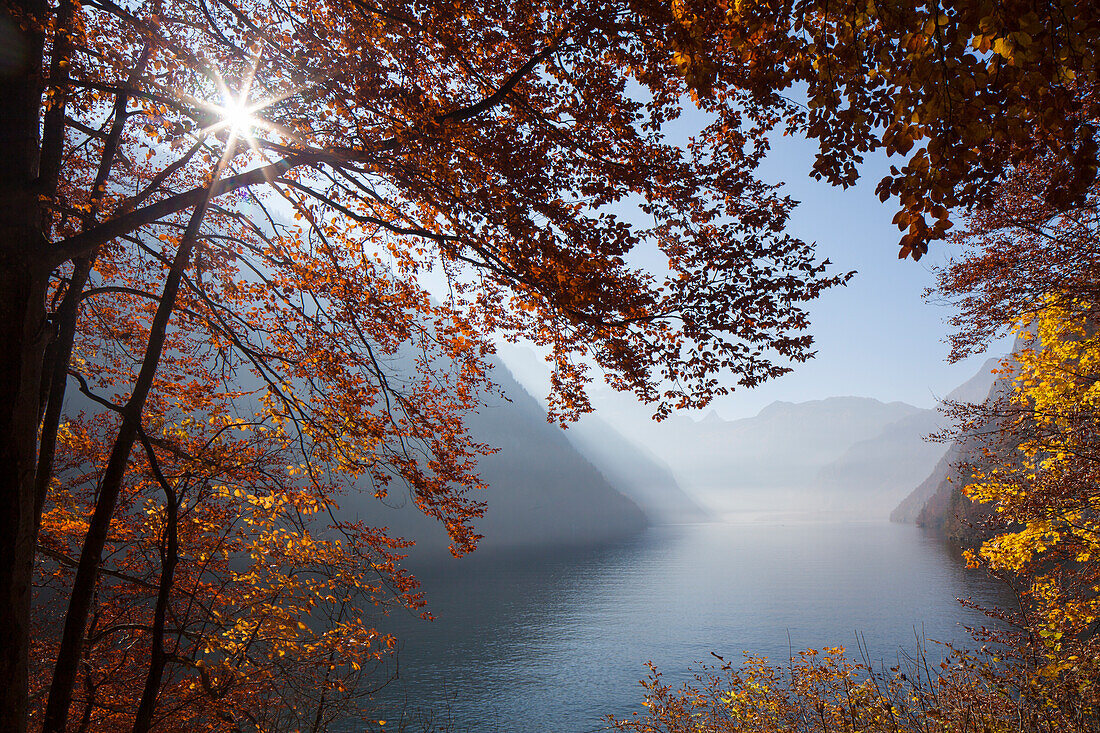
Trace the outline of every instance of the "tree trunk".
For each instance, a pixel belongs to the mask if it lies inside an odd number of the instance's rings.
[[[21,267],[3,252],[0,256],[0,342],[3,346],[0,358],[0,681],[0,731],[25,731],[27,709],[30,595],[37,531],[35,517],[35,455],[42,359],[46,341],[44,302],[46,278]]]
[[[165,492],[166,511],[164,535],[161,551],[161,574],[154,614],[152,633],[149,670],[133,729],[133,733],[147,733],[152,728],[156,704],[168,658],[164,646],[166,618],[174,582],[174,574],[179,558],[178,518],[179,500],[175,489],[159,468],[153,448],[143,431],[139,430],[139,437],[145,449],[151,469]]]
[[[16,38],[4,42],[21,57],[0,76],[0,204],[0,418],[0,682],[0,730],[21,733],[26,730],[28,707],[27,695],[31,582],[37,533],[34,509],[36,441],[40,411],[41,371],[47,336],[45,299],[48,277],[36,181],[38,164],[41,87],[42,31],[17,31],[19,27],[35,28],[46,18],[46,4],[40,0],[15,0],[0,10],[0,22]]]
[[[106,543],[115,508],[122,486],[133,445],[137,437],[146,401],[158,368],[165,341],[168,322],[175,307],[176,297],[210,199],[210,188],[205,198],[194,211],[182,238],[166,280],[158,307],[151,324],[148,346],[131,396],[122,412],[122,421],[102,478],[96,504],[83,545],[72,589],[45,713],[42,733],[63,733],[67,726],[73,687],[77,677],[87,620],[98,575],[103,547]]]

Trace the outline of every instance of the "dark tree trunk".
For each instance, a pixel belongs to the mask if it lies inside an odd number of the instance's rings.
[[[165,528],[161,552],[161,572],[155,609],[151,643],[150,664],[145,685],[133,728],[134,733],[148,733],[152,726],[157,701],[168,657],[164,647],[166,618],[174,582],[174,572],[179,559],[178,522],[179,499],[173,486],[160,470],[153,448],[143,431],[139,431],[139,437],[145,449],[151,469],[164,491],[166,504]]]
[[[73,689],[77,676],[87,620],[98,575],[102,552],[107,539],[115,508],[122,486],[133,445],[141,428],[142,414],[159,365],[165,342],[168,323],[175,306],[177,294],[210,199],[208,190],[205,199],[193,212],[169,271],[157,310],[151,324],[148,346],[131,396],[122,411],[122,421],[101,481],[97,500],[83,545],[72,589],[44,717],[43,733],[63,733],[67,725]]]
[[[0,731],[24,731],[26,726],[30,608],[30,594],[37,530],[35,511],[35,449],[39,410],[41,367],[46,340],[44,306],[45,278],[4,252],[0,256],[0,439],[0,681]]]
[[[0,141],[0,682],[0,730],[21,733],[26,730],[30,607],[30,594],[37,530],[34,508],[36,441],[40,407],[42,361],[48,336],[45,312],[45,297],[48,278],[37,185],[41,83],[42,36],[40,31],[19,32],[19,26],[32,27],[46,18],[46,4],[38,0],[15,0],[0,10],[0,20],[17,40],[4,41],[20,58],[0,76]],[[24,15],[22,24],[7,11]]]

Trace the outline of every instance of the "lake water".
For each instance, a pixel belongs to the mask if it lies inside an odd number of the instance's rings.
[[[873,522],[801,523],[695,524],[653,528],[629,539],[589,548],[547,553],[501,552],[415,567],[436,620],[429,623],[398,615],[386,622],[400,637],[399,676],[380,696],[389,729],[416,710],[430,710],[458,730],[575,733],[600,729],[607,714],[626,715],[640,709],[645,663],[651,659],[669,680],[683,679],[695,661],[714,661],[711,651],[735,661],[747,651],[785,662],[790,650],[839,644],[855,651],[857,635],[862,636],[873,660],[896,664],[899,650],[915,651],[918,639],[966,643],[969,638],[963,626],[989,624],[986,616],[963,607],[956,599],[965,596],[987,605],[1009,605],[1006,590],[979,571],[967,571],[954,548],[912,526]],[[929,643],[929,656],[940,655],[939,646]]]

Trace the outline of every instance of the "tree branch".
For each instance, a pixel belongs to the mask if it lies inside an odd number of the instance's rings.
[[[159,219],[203,203],[207,199],[253,185],[269,183],[304,161],[305,157],[291,156],[266,166],[221,179],[212,188],[204,185],[167,198],[104,223],[59,242],[51,252],[54,267],[74,258],[87,255],[97,247]]]

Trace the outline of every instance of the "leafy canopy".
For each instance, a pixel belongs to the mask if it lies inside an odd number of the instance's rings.
[[[15,287],[2,289],[1,311],[45,340],[18,341],[0,366],[20,392],[12,401],[14,457],[0,471],[13,531],[2,548],[14,568],[29,569],[36,544],[44,595],[68,601],[38,618],[31,665],[26,606],[10,605],[12,641],[2,660],[14,679],[0,725],[26,726],[27,697],[19,681],[28,669],[35,694],[29,712],[47,731],[191,725],[316,730],[358,704],[359,676],[393,646],[371,628],[370,609],[390,598],[417,610],[423,602],[399,560],[409,541],[346,509],[353,494],[411,503],[447,528],[456,555],[474,549],[480,512],[476,458],[490,450],[468,436],[462,418],[488,389],[489,334],[546,345],[555,367],[551,408],[563,420],[585,412],[590,365],[666,413],[675,407],[701,406],[729,389],[722,376],[749,387],[812,355],[804,303],[847,278],[828,274],[809,245],[783,232],[792,202],[755,177],[773,118],[752,96],[728,84],[723,95],[697,98],[716,120],[684,146],[666,137],[693,82],[668,60],[680,49],[680,26],[666,23],[667,8],[626,3],[509,3],[240,0],[60,1],[56,6],[25,0],[7,8],[25,43],[25,71],[2,78],[19,113],[1,122],[6,139],[37,141],[32,155],[12,161],[4,201],[21,207],[19,233],[0,242]],[[654,272],[638,266],[640,252],[667,265]],[[443,283],[430,298],[424,283]]]
[[[836,185],[851,186],[859,178],[859,164],[875,150],[905,158],[877,183],[881,200],[896,199],[900,208],[894,220],[902,232],[900,256],[918,258],[950,229],[952,209],[968,210],[990,205],[1002,176],[1026,161],[1053,157],[1063,164],[1041,195],[1057,207],[1079,202],[1097,174],[1096,122],[1100,115],[1096,90],[1099,79],[1100,9],[1092,0],[945,0],[937,2],[842,0],[675,0],[669,4],[669,20],[677,32],[677,64],[699,97],[723,100],[734,87],[771,112],[777,124],[818,141],[820,150],[811,173]]]

